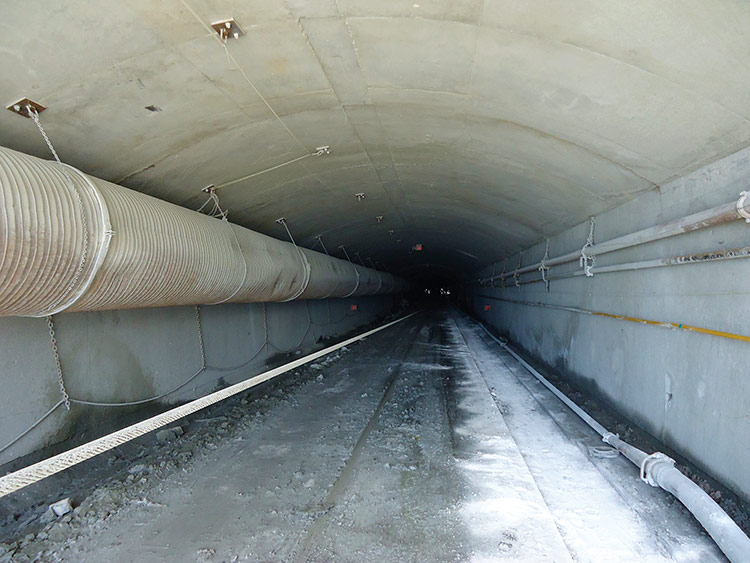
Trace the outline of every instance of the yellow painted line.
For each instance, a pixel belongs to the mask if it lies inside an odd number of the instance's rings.
[[[571,307],[552,305],[537,302],[537,303],[506,299],[484,295],[479,295],[479,297],[500,301],[528,306],[557,309],[581,314],[585,314],[648,325],[666,328],[671,328],[710,335],[745,342],[750,342],[750,336],[737,334],[698,327],[681,323],[657,321],[621,315],[587,310]]]
[[[697,327],[680,323],[668,322],[662,322],[626,316],[600,312],[595,312],[591,311],[590,314],[598,316],[622,320],[644,324],[684,330],[706,334],[746,342],[750,342],[750,336],[747,336]]]

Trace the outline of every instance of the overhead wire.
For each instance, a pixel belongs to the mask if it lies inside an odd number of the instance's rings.
[[[210,35],[214,36],[223,48],[228,59],[239,73],[270,112],[285,130],[288,135],[300,146],[305,150],[306,154],[295,161],[301,160],[313,154],[311,150],[300,140],[288,126],[264,95],[259,90],[229,50],[226,43],[215,31],[212,27],[205,22],[185,0],[180,0],[181,3],[201,25],[208,31]],[[316,179],[319,183],[324,184],[322,180],[305,166],[301,164],[307,173]]]
[[[217,190],[225,188],[241,182],[261,175],[294,163],[315,155],[317,153],[310,153],[288,161],[257,172],[252,173],[218,185],[214,188]]]

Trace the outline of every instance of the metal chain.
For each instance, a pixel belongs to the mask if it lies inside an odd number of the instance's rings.
[[[204,342],[201,319],[200,310],[200,306],[195,306],[195,313],[197,328],[201,361],[201,371],[206,370],[206,360]]]
[[[58,379],[59,386],[62,396],[64,404],[67,410],[70,410],[70,398],[65,387],[61,365],[52,316],[48,316],[46,319],[50,336],[50,340],[54,357]]]
[[[27,109],[29,113],[43,137],[47,145],[53,156],[58,163],[62,164],[60,159],[49,138],[42,126],[39,119],[37,110],[28,104]]]
[[[49,149],[56,161],[59,165],[67,181],[68,186],[75,195],[81,214],[83,230],[83,239],[80,263],[72,279],[58,300],[48,307],[45,312],[51,312],[55,310],[76,285],[83,271],[87,259],[89,238],[88,227],[88,223],[83,202],[80,194],[68,172],[65,166],[60,159],[49,138],[40,122],[37,110],[30,105],[27,108],[29,113],[44,139]]]
[[[584,268],[584,272],[587,277],[593,277],[594,275],[592,269],[595,264],[595,256],[588,256],[586,253],[586,249],[594,245],[594,237],[595,217],[590,217],[590,225],[589,234],[586,242],[582,248],[580,254],[579,263],[580,267]]]
[[[264,346],[267,351],[270,344],[269,339],[269,334],[267,316],[267,306],[265,302],[263,304],[263,313],[264,329],[265,339]]]

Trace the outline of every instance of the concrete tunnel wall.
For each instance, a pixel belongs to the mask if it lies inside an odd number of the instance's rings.
[[[598,274],[591,278],[577,277],[551,282],[549,294],[542,282],[516,287],[512,279],[505,281],[506,288],[473,286],[468,293],[472,312],[537,359],[577,384],[603,396],[623,414],[745,498],[750,500],[750,448],[745,437],[750,435],[750,350],[749,343],[710,335],[510,302],[541,303],[683,324],[743,335],[750,335],[747,298],[748,264],[744,258],[720,262],[682,265],[645,270]],[[595,217],[595,242],[599,242],[738,199],[738,193],[746,189],[750,168],[750,150],[745,149]],[[730,223],[597,257],[597,266],[721,249],[750,246],[750,225],[738,219]],[[550,239],[550,257],[581,249],[590,230],[588,221]],[[545,251],[544,241],[521,254],[524,265],[541,261]],[[551,269],[549,275],[580,269],[577,262]],[[500,274],[503,263],[483,270],[484,275]],[[507,271],[517,267],[519,255],[507,259]]]
[[[102,402],[134,401],[163,393],[177,386],[197,371],[201,365],[195,307],[179,307],[58,314],[53,318],[66,387],[71,397]],[[250,363],[229,371],[207,370],[183,388],[159,401],[158,406],[181,403],[263,371],[268,360],[286,351],[303,353],[310,350],[320,338],[340,336],[392,312],[398,296],[375,296],[277,303],[226,304],[200,307],[207,365],[214,367],[238,366],[260,351]],[[36,421],[61,398],[46,321],[42,318],[2,317],[0,323],[0,446],[4,446]],[[105,423],[116,423],[118,417],[139,407],[99,407],[72,405],[70,413],[62,406],[29,434],[0,454],[0,465],[83,431],[93,438],[92,429]],[[270,346],[261,350],[264,340],[264,306],[266,311]]]
[[[750,65],[744,64],[750,32],[750,11],[743,2],[628,3],[435,1],[419,4],[365,0],[214,1],[66,3],[6,3],[0,23],[9,56],[0,58],[0,84],[10,111],[0,111],[0,145],[49,160],[48,139],[64,161],[86,173],[194,211],[206,204],[205,186],[214,185],[231,222],[270,237],[333,253],[412,277],[476,278],[475,270],[505,256],[514,268],[521,248],[524,264],[541,258],[549,236],[552,255],[579,250],[586,239],[588,215],[597,214],[597,242],[736,199],[749,172],[748,149],[717,161],[750,144]],[[750,483],[748,343],[512,302],[542,303],[693,325],[747,335],[747,259],[573,278],[517,288],[470,288],[473,311],[537,359],[607,399],[617,409],[750,501]],[[72,397],[105,401],[140,399],[168,390],[194,373],[200,364],[192,307],[63,314],[55,317],[63,370]],[[4,318],[0,320],[0,449],[61,399],[44,319]],[[309,349],[317,337],[346,331],[392,309],[393,296],[351,300],[267,305],[271,341],[283,348]],[[264,305],[203,307],[207,360],[210,365],[238,365],[259,348]],[[598,265],[750,245],[750,226],[737,222],[599,257]],[[16,445],[0,453],[0,464],[118,416],[124,410],[74,406],[71,414],[61,407]],[[186,400],[256,372],[276,352],[268,351],[237,371],[204,373],[163,403]],[[223,43],[210,23],[232,16],[246,34]],[[46,107],[36,123],[17,114],[25,97]],[[316,324],[303,336],[308,309]],[[550,274],[578,268],[568,263]]]

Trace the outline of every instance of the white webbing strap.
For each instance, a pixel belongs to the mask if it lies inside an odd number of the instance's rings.
[[[337,344],[249,378],[243,381],[190,402],[82,445],[6,475],[0,478],[0,498],[91,458],[148,433],[276,377],[295,368],[310,362],[412,317],[418,311],[341,342]]]

